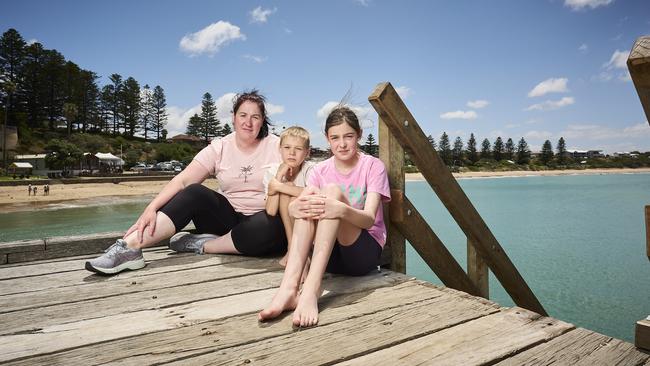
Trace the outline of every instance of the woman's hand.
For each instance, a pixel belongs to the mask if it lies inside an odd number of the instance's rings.
[[[157,212],[154,210],[146,208],[134,225],[129,228],[123,237],[124,239],[132,233],[132,232],[137,231],[138,242],[142,244],[144,232],[149,227],[149,235],[153,236],[155,229],[156,224]]]

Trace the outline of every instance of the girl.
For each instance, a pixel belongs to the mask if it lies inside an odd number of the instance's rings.
[[[325,126],[325,133],[333,156],[315,166],[308,182],[308,187],[289,206],[289,213],[295,220],[288,261],[280,287],[269,306],[258,314],[259,321],[275,318],[284,311],[294,309],[293,324],[301,327],[317,325],[318,320],[318,299],[321,293],[321,282],[324,272],[358,276],[366,274],[377,267],[385,241],[386,234],[381,203],[390,200],[389,182],[383,163],[378,159],[360,152],[357,147],[362,134],[357,116],[349,107],[338,107],[329,114]],[[301,273],[313,245],[313,252],[310,267],[302,289],[299,293]]]

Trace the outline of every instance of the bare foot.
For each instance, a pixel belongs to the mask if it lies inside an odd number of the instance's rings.
[[[258,321],[265,321],[270,320],[278,316],[283,312],[288,310],[292,310],[296,308],[298,296],[297,289],[287,290],[280,288],[268,306],[258,314]]]
[[[308,327],[315,326],[318,322],[318,293],[307,292],[303,291],[301,294],[296,308],[293,314],[293,326]]]
[[[287,253],[280,259],[278,263],[283,267],[286,267],[286,265],[288,261],[288,253]]]

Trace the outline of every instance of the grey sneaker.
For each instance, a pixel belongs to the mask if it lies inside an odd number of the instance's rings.
[[[102,274],[115,274],[127,269],[134,270],[141,269],[146,265],[143,257],[142,250],[138,249],[130,249],[126,246],[126,242],[122,239],[117,239],[115,243],[107,249],[104,254],[96,258],[85,263],[85,268],[90,271]]]
[[[170,238],[169,243],[169,248],[177,252],[194,252],[198,254],[203,254],[203,247],[205,243],[210,240],[218,238],[218,235],[208,234],[192,234],[188,232],[179,232]]]

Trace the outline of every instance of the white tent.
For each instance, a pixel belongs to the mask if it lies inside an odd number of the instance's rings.
[[[94,155],[99,159],[100,163],[108,163],[109,165],[118,166],[122,166],[126,163],[121,158],[117,157],[110,153],[99,153],[99,152]]]

